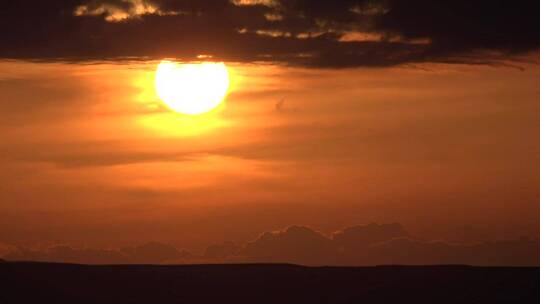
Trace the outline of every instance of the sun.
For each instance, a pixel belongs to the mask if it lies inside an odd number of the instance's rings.
[[[218,107],[223,101],[227,95],[230,83],[228,70],[224,63],[212,63],[180,64],[164,60],[157,67],[155,78],[155,86],[157,94],[162,101],[171,109],[182,114],[193,115],[197,115],[209,112]]]

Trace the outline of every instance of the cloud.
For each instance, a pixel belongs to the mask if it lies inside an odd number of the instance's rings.
[[[12,245],[6,244],[0,242],[0,257],[3,256],[4,256],[12,252],[17,250],[17,248],[16,247]]]
[[[202,255],[193,254],[185,250],[180,250],[169,244],[152,242],[137,246],[111,249],[76,248],[64,245],[56,245],[46,249],[33,249],[4,245],[8,249],[0,256],[6,260],[19,261],[37,261],[91,264],[172,264],[217,263],[293,263],[307,265],[423,265],[446,264],[466,264],[478,266],[540,266],[540,240],[525,238],[469,244],[460,244],[434,240],[423,240],[410,235],[400,224],[373,224],[350,227],[334,233],[329,237],[309,227],[295,225],[280,231],[266,232],[256,239],[243,245],[230,242],[225,242],[209,246]]]
[[[34,162],[51,163],[58,167],[76,169],[74,168],[104,167],[122,165],[128,165],[144,163],[173,162],[186,162],[196,160],[204,156],[203,153],[186,151],[162,153],[147,151],[134,151],[130,150],[124,151],[117,142],[109,142],[108,148],[106,143],[90,143],[80,142],[76,144],[63,144],[63,150],[58,149],[58,145],[43,145],[44,148],[40,154],[32,151],[30,146],[26,145],[13,146],[8,148],[3,149],[3,153],[0,157],[0,161],[9,162],[15,161],[26,162]]]
[[[4,256],[5,260],[20,261],[61,262],[68,263],[95,264],[121,264],[125,263],[129,260],[128,257],[115,250],[99,249],[91,249],[85,248],[79,249],[64,245],[56,245],[44,250],[34,250],[22,247]]]
[[[540,265],[540,240],[529,239],[525,238],[514,240],[478,243],[472,244],[454,244],[442,241],[428,240],[419,239],[412,236],[399,224],[371,224],[346,228],[333,234],[331,239],[320,233],[307,227],[293,226],[283,231],[265,233],[253,242],[246,244],[245,248],[240,252],[240,260],[255,262],[284,262],[311,265],[371,265],[394,264],[412,265],[431,264],[465,264],[487,266],[529,266]]]
[[[254,241],[247,244],[244,249],[240,251],[239,255],[251,261],[264,262],[285,262],[314,265],[333,264],[358,264],[369,263],[366,259],[366,253],[371,245],[401,237],[405,237],[409,235],[400,224],[370,224],[345,228],[332,234],[331,238],[310,228],[301,226],[292,226],[283,231],[267,232]]]
[[[161,11],[149,1],[143,0],[94,0],[76,7],[74,14],[76,16],[103,16],[107,22],[116,22],[149,14],[163,15],[165,13]]]
[[[315,264],[324,263],[336,253],[336,249],[333,245],[331,240],[320,233],[304,226],[292,226],[283,231],[271,232],[267,232],[263,234],[256,240],[247,244],[240,254],[249,260],[269,262],[280,262],[284,261],[288,262],[304,264]]]
[[[108,249],[76,248],[65,245],[56,245],[43,250],[34,250],[22,247],[13,250],[3,256],[5,259],[15,261],[34,261],[91,264],[159,264],[186,259],[192,258],[191,254],[185,250],[179,251],[173,246],[161,243],[151,242],[142,245],[131,247],[126,247],[119,249]]]
[[[371,265],[394,264],[412,265],[431,264],[465,264],[491,266],[497,265],[514,266],[523,266],[540,265],[540,240],[525,239],[469,244],[453,244],[442,241],[420,240],[409,235],[400,224],[388,224],[384,225],[372,224],[363,226],[350,227],[334,234],[332,239],[328,239],[318,232],[305,227],[294,226],[284,231],[276,233],[266,233],[252,243],[247,244],[245,249],[241,253],[247,261],[268,262],[286,262],[313,265]]]
[[[148,264],[157,263],[163,263],[172,260],[188,259],[192,257],[190,253],[184,250],[180,251],[171,245],[154,242],[152,242],[139,246],[123,248],[119,251],[129,257],[131,262],[136,263]]]
[[[250,62],[264,61],[312,67],[388,66],[414,62],[452,62],[488,64],[537,50],[540,45],[540,35],[535,26],[537,4],[529,1],[512,2],[494,1],[457,1],[435,2],[423,0],[404,1],[388,0],[291,1],[238,1],[136,0],[66,0],[51,2],[20,1],[8,0],[0,12],[0,57],[35,60],[64,60],[73,61],[106,60],[122,58],[160,59],[166,56],[196,61],[198,55],[207,54],[219,60]]]
[[[266,261],[298,263],[312,265],[384,265],[392,264],[409,265],[440,264],[464,264],[490,266],[525,266],[540,265],[540,241],[526,238],[505,241],[487,242],[472,244],[454,244],[442,241],[423,240],[413,237],[399,224],[369,225],[350,227],[335,233],[330,241],[321,234],[304,227],[299,231],[293,227],[277,234],[267,233],[260,238],[246,246],[248,250],[241,252],[247,255],[246,260],[262,262]]]
[[[215,244],[210,246],[206,248],[204,255],[205,259],[222,259],[234,256],[238,254],[241,248],[242,247],[230,241],[219,244]]]
[[[369,245],[390,240],[396,238],[408,237],[409,233],[398,223],[390,224],[383,224],[381,225],[373,223],[373,224],[350,227],[344,229],[333,234],[333,240],[344,250],[353,252],[360,249],[364,249]]]

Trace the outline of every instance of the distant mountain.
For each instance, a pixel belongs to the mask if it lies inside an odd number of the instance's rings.
[[[125,265],[121,266],[87,266],[70,264],[20,263],[0,263],[0,303],[130,303],[134,304],[163,303],[262,303],[289,303],[293,304],[312,303],[462,303],[540,303],[540,268],[500,268],[457,266],[417,266],[413,267],[397,266],[367,267],[317,267],[313,268],[282,264],[206,265],[164,266]]]

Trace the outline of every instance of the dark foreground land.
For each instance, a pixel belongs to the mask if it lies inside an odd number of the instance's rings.
[[[0,263],[0,304],[25,303],[141,303],[150,304],[173,303],[385,303],[540,303],[540,268],[482,268],[462,266],[433,266],[411,267],[391,266],[358,268],[334,267],[318,267],[314,268],[289,265],[201,265],[179,266],[94,266],[36,263]]]

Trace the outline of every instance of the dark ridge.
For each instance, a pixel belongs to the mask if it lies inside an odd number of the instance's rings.
[[[459,265],[434,266],[325,267],[307,267],[284,264],[254,264],[159,266],[149,265],[93,266],[70,264],[30,263],[7,263],[0,264],[0,303],[197,303],[391,303],[540,303],[540,268],[496,267],[475,267]]]

